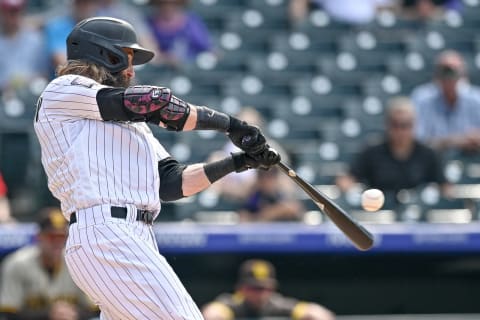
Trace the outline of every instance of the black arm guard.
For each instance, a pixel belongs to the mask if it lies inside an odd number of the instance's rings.
[[[260,155],[254,157],[243,152],[232,153],[231,156],[217,161],[205,164],[204,167],[205,174],[210,182],[213,183],[232,172],[242,172],[249,169],[256,168],[268,169],[277,163],[280,159],[277,152],[272,149],[268,149]]]
[[[131,115],[131,121],[145,121],[158,125],[161,123],[165,124],[168,130],[181,131],[183,128],[190,112],[190,106],[184,101],[174,96],[169,88],[152,86],[131,86],[126,89],[123,98],[123,105]]]
[[[228,174],[235,171],[239,172],[243,171],[247,169],[245,165],[244,161],[242,161],[241,157],[235,159],[233,155],[224,159],[209,163],[204,164],[204,171],[210,183],[213,183],[218,180],[222,178]]]
[[[115,88],[110,87],[106,88],[103,88],[98,91],[96,98],[99,109],[101,116],[104,121],[134,121],[132,118],[133,114],[132,114],[124,107],[123,98],[125,90],[124,88]],[[144,121],[144,119],[141,119],[137,121]]]
[[[184,197],[182,187],[183,182],[182,178],[183,172],[186,166],[178,163],[178,161],[170,157],[159,161],[158,166],[159,173],[160,179],[160,183],[159,196],[162,201],[172,201],[180,199]]]
[[[222,132],[226,132],[230,126],[230,118],[227,114],[220,112],[214,110],[207,107],[201,106],[196,107],[197,113],[197,120],[195,128],[197,130],[217,130]]]

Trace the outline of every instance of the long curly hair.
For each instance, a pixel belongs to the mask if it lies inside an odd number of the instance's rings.
[[[58,66],[56,70],[56,75],[61,76],[71,74],[84,76],[92,79],[96,81],[101,84],[116,87],[128,87],[130,84],[130,80],[120,72],[116,73],[112,73],[102,66],[92,62],[80,60],[69,60],[66,64]]]

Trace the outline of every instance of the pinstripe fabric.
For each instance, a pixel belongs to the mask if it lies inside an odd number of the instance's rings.
[[[66,246],[66,259],[67,265],[72,274],[72,278],[83,291],[87,292],[92,300],[100,305],[104,319],[203,319],[197,307],[174,272],[163,257],[158,253],[155,240],[152,236],[151,227],[141,222],[135,221],[136,213],[135,207],[128,206],[127,220],[110,217],[110,209],[109,205],[103,205],[81,210],[77,214],[78,222],[71,225]]]
[[[67,220],[72,212],[76,212],[77,222],[71,225],[66,247],[66,263],[75,283],[101,307],[101,319],[203,319],[198,308],[164,257],[160,255],[150,226],[136,220],[136,208],[160,212],[158,161],[170,155],[155,138],[145,123],[102,122],[96,101],[96,93],[102,86],[87,78],[69,75],[60,77],[51,82],[41,96],[34,127],[42,149],[42,163],[47,174],[49,188],[60,201]],[[111,205],[127,207],[127,219],[111,218]]]
[[[169,155],[155,138],[145,123],[102,122],[96,101],[96,92],[104,87],[90,79],[78,76],[68,75],[53,80],[46,88],[41,97],[41,106],[37,112],[38,120],[33,124],[42,149],[42,163],[46,171],[50,190],[61,202],[63,211],[68,219],[71,212],[103,203],[110,203],[116,205],[134,204],[139,208],[155,211],[160,211],[160,202],[158,193],[159,179],[156,163]]]

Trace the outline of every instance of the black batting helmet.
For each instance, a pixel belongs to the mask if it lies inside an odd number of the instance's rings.
[[[128,56],[121,48],[130,48],[134,50],[133,65],[143,64],[151,60],[155,56],[153,52],[142,47],[137,42],[137,37],[132,25],[123,20],[107,17],[96,17],[83,20],[75,26],[67,38],[67,60],[79,59],[93,62],[103,66],[112,73],[120,72],[128,67]]]

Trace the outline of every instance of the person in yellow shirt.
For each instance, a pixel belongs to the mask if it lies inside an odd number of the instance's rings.
[[[226,320],[268,317],[280,317],[289,318],[297,320],[334,320],[335,316],[333,312],[322,306],[316,303],[303,301],[290,297],[286,297],[276,291],[278,282],[276,278],[276,272],[274,266],[268,261],[258,259],[246,260],[240,267],[238,281],[235,293],[225,293],[221,294],[213,301],[207,304],[201,309],[205,320]]]
[[[48,207],[41,210],[39,214],[37,241],[33,245],[24,247],[7,256],[2,264],[0,294],[0,319],[22,319],[29,320],[38,319],[61,320],[74,320],[89,319],[98,314],[98,310],[73,282],[66,267],[63,255],[63,250],[67,234],[67,224],[60,210],[55,207]]]

